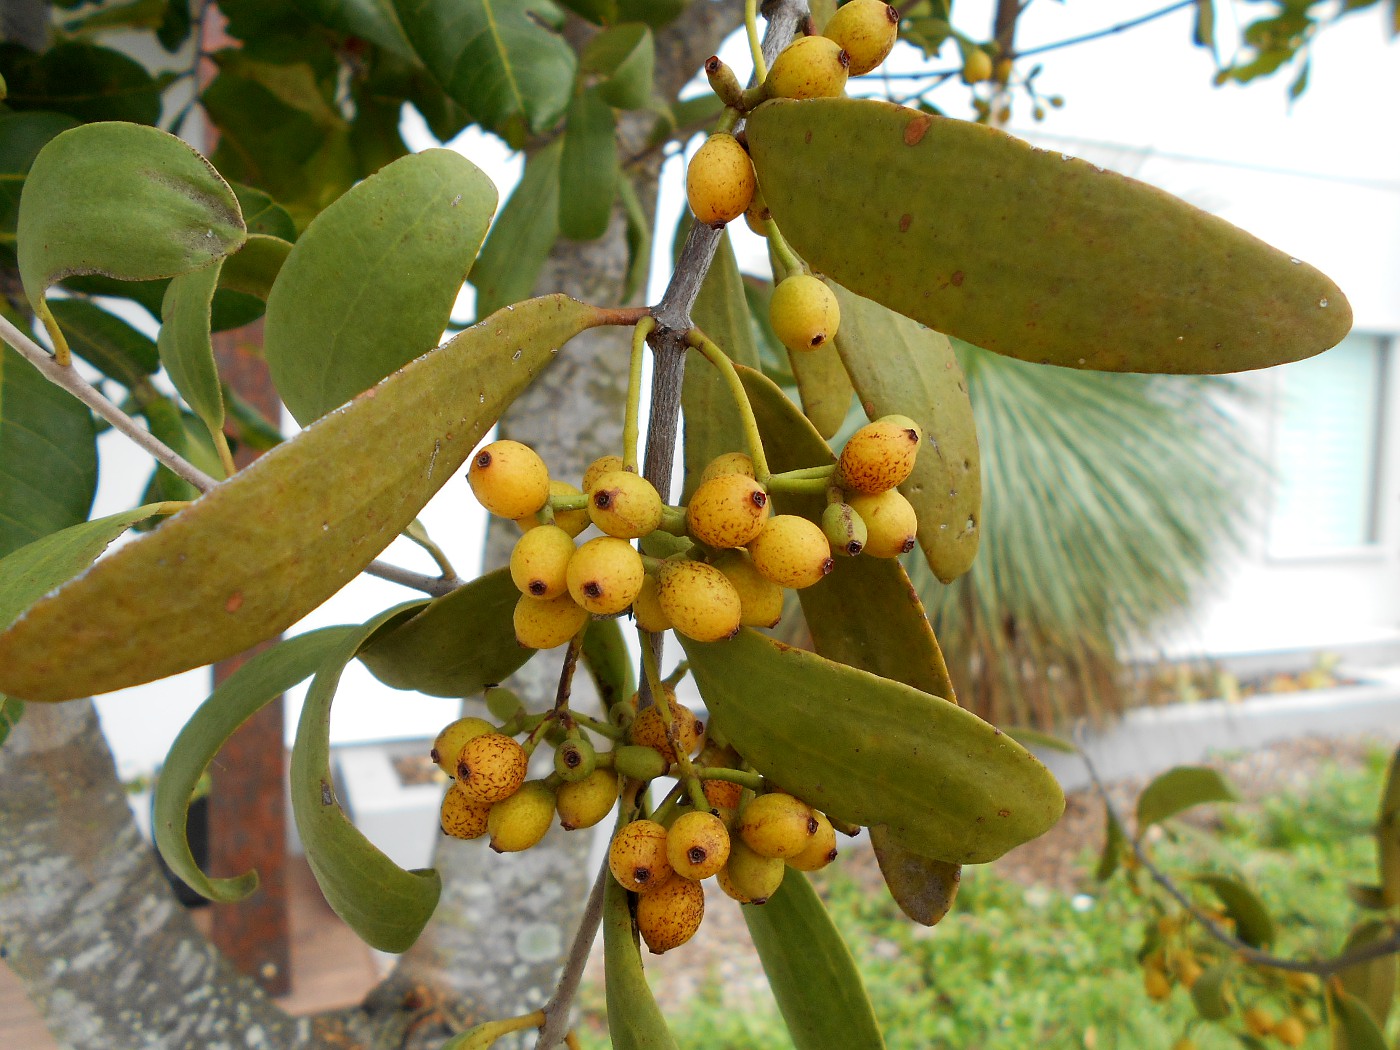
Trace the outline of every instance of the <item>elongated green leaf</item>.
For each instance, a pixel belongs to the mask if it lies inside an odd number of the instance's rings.
[[[692,0],[618,0],[618,14],[620,19],[642,21],[655,28],[665,25],[674,20]]]
[[[237,248],[244,240],[245,230],[234,194],[210,163],[175,136],[154,128],[111,122],[84,125],[58,135],[45,146],[33,163],[22,194],[18,227],[18,261],[25,292],[37,315],[54,331],[43,294],[52,283],[72,275],[99,274],[125,281],[152,280],[201,269]]]
[[[296,226],[289,213],[268,194],[257,188],[237,183],[231,183],[250,237],[259,234],[279,238],[289,242],[295,240],[297,235]]]
[[[65,114],[80,122],[129,121],[138,124],[156,124],[161,114],[161,93],[171,80],[169,73],[154,78],[141,63],[117,50],[81,42],[60,42],[35,54],[14,46],[5,49],[3,70],[9,83],[8,106],[16,110],[47,110]]]
[[[1392,953],[1345,969],[1339,975],[1343,987],[1347,993],[1363,1003],[1378,1026],[1384,1028],[1395,998],[1397,982],[1397,957]],[[1387,922],[1372,919],[1361,923],[1351,931],[1343,948],[1343,954],[1389,936],[1392,930]]]
[[[158,504],[139,507],[135,509],[71,526],[44,536],[7,554],[0,562],[0,625],[9,626],[27,608],[46,594],[84,570],[99,557],[109,544],[135,523],[169,510]]]
[[[0,249],[4,258],[12,259],[14,238],[17,227],[19,203],[24,180],[35,158],[46,143],[57,135],[76,126],[78,122],[64,114],[39,111],[35,112],[9,112],[0,114]]]
[[[1381,886],[1385,904],[1392,907],[1400,904],[1400,747],[1392,755],[1388,765],[1386,783],[1382,793],[1376,828],[1378,869],[1381,877]]]
[[[337,639],[339,644],[325,657],[306,696],[293,745],[289,781],[292,810],[308,862],[329,905],[365,942],[382,951],[401,952],[411,946],[435,909],[441,888],[440,876],[433,869],[404,871],[372,844],[349,820],[336,799],[330,767],[330,708],[343,670],[362,642],[384,622],[421,603],[391,609]]]
[[[905,848],[891,838],[887,828],[878,826],[871,829],[871,839],[879,867],[891,896],[906,916],[917,923],[931,927],[937,924],[952,907],[960,884],[961,866],[925,857]]]
[[[948,338],[835,284],[842,319],[835,342],[866,414],[872,419],[898,413],[915,419],[925,436],[911,477],[899,488],[918,513],[918,542],[936,578],[946,583],[968,571],[975,557],[981,536],[981,470],[976,428],[966,381]]]
[[[1328,1024],[1332,1050],[1388,1050],[1382,1031],[1363,1003],[1348,993],[1329,984],[1327,990]]]
[[[57,299],[49,301],[51,311],[63,329],[73,352],[105,374],[130,389],[159,370],[160,360],[156,343],[123,320],[90,302],[77,299]]]
[[[919,600],[902,566],[896,560],[837,557],[832,572],[817,585],[797,592],[818,654],[904,684],[956,703],[955,690],[938,643]],[[770,458],[770,469],[782,471],[834,463],[830,450],[811,424],[775,384],[753,369],[739,368]],[[773,501],[780,513],[798,513],[817,521],[825,503],[821,497],[778,494]]]
[[[395,0],[395,5],[410,42],[433,78],[484,127],[502,134],[508,141],[519,142],[525,134],[544,130],[562,114],[568,104],[576,66],[575,54],[564,40],[531,16],[540,5],[536,0]]]
[[[1238,937],[1255,948],[1266,949],[1273,944],[1276,934],[1275,925],[1265,905],[1251,889],[1240,881],[1222,876],[1203,875],[1197,876],[1196,880],[1210,887],[1220,900],[1230,918],[1234,920]]]
[[[637,294],[645,290],[651,267],[652,239],[651,222],[631,181],[625,172],[620,171],[617,180],[618,196],[624,212],[626,223],[625,234],[628,251],[628,269],[618,301],[625,303],[632,301]]]
[[[534,654],[519,645],[514,635],[512,613],[520,595],[505,568],[483,576],[435,600],[410,619],[376,636],[360,654],[360,659],[375,676],[394,688],[415,690],[434,696],[464,697],[481,692],[487,685],[501,683]]]
[[[1077,746],[1061,737],[1051,733],[1024,726],[1014,726],[1012,727],[1003,727],[1003,731],[1010,735],[1024,746],[1042,748],[1068,754],[1078,754],[1079,750]]]
[[[196,787],[221,747],[241,725],[270,702],[311,675],[359,633],[357,626],[323,628],[288,640],[253,657],[217,687],[191,717],[172,744],[157,781],[153,803],[153,827],[155,843],[168,867],[191,888],[208,899],[227,902],[244,899],[257,889],[259,878],[255,870],[231,878],[210,878],[199,867],[187,839],[188,810]]]
[[[997,352],[1038,362],[1114,371],[1217,373],[1257,368],[1311,356],[1339,342],[1351,326],[1351,310],[1340,290],[1320,272],[1156,188],[1060,154],[1048,153],[986,126],[935,116],[882,101],[843,98],[769,101],[750,115],[746,133],[767,204],[793,247],[816,268],[850,289],[941,331]]]
[[[1238,795],[1218,771],[1205,767],[1181,766],[1169,770],[1155,778],[1140,795],[1137,806],[1137,833],[1140,837],[1147,828],[1194,806],[1214,802],[1226,802],[1238,800]]]
[[[837,818],[866,826],[888,824],[892,839],[923,856],[955,863],[985,863],[1050,828],[1060,816],[1065,800],[1057,782],[1037,760],[1008,737],[966,711],[917,689],[786,646],[746,628],[732,640],[705,644],[683,640],[693,674],[717,727],[755,768],[817,808]]]
[[[1107,805],[1105,805],[1105,841],[1095,873],[1096,880],[1100,882],[1107,881],[1116,871],[1123,858],[1124,851],[1128,844],[1124,829]]]
[[[354,188],[317,216],[290,251],[268,299],[264,353],[279,393],[295,418],[305,424],[340,405],[438,343],[465,275],[484,237],[497,200],[494,185],[479,169],[454,151],[434,149],[398,160]]]
[[[404,58],[414,59],[415,55],[405,35],[391,0],[295,0],[296,4],[308,17],[354,36],[363,38]]]
[[[235,654],[291,625],[344,585],[408,525],[431,496],[451,477],[506,405],[546,366],[565,341],[602,320],[596,309],[563,296],[549,296],[498,313],[402,369],[346,407],[269,452],[150,534],[114,553],[90,572],[32,608],[26,617],[0,636],[0,691],[28,700],[68,699],[149,681]]]
[[[580,72],[585,76],[600,77],[599,91],[603,101],[620,109],[641,109],[647,107],[652,98],[655,61],[655,45],[650,29],[642,23],[632,22],[611,26],[591,39],[580,56]]]
[[[1226,983],[1234,968],[1228,963],[1221,963],[1206,969],[1191,988],[1191,998],[1198,1015],[1207,1021],[1219,1021],[1228,1016],[1231,1011],[1231,1004],[1226,987]]]
[[[222,428],[224,417],[222,391],[214,355],[210,326],[211,303],[222,270],[222,259],[201,270],[179,275],[170,281],[162,307],[162,323],[157,342],[162,362],[177,391],[212,432]]]
[[[86,520],[98,480],[94,422],[90,410],[68,393],[50,382],[27,361],[7,345],[0,345],[0,557],[45,535]]]
[[[225,259],[219,275],[219,289],[253,296],[265,302],[269,297],[275,282],[292,249],[292,244],[278,237],[253,233],[239,251]]]
[[[609,224],[619,176],[615,119],[611,108],[596,88],[578,93],[569,106],[560,168],[559,227],[564,236],[577,240],[591,240],[602,236]]]
[[[23,702],[0,695],[0,745],[2,745],[23,716],[24,706]]]
[[[743,907],[743,914],[796,1050],[874,1050],[885,1045],[854,960],[825,907],[802,872],[790,869],[785,873],[781,887],[761,906]]]
[[[557,139],[527,157],[523,176],[497,217],[471,275],[471,281],[477,292],[477,313],[484,315],[530,295],[541,270],[559,233],[560,166],[563,144]]]
[[[585,636],[581,655],[598,692],[605,713],[614,704],[629,698],[636,690],[632,656],[626,645],[618,619],[599,619],[591,621]]]
[[[614,1050],[676,1050],[676,1045],[646,981],[641,961],[639,946],[629,907],[627,891],[614,879],[605,874],[606,881],[603,922],[605,961],[605,986],[609,1037]]]

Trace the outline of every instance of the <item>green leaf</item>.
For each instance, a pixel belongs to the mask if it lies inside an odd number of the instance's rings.
[[[891,896],[906,916],[915,922],[931,927],[937,924],[951,909],[957,894],[961,877],[961,866],[925,857],[906,849],[891,838],[887,828],[879,826],[870,830],[871,840],[880,870]]]
[[[175,136],[153,128],[121,123],[96,123],[75,128],[52,139],[34,161],[22,195],[18,229],[18,261],[24,288],[32,307],[52,333],[56,330],[43,296],[49,285],[68,276],[97,273],[123,281],[151,280],[199,270],[236,249],[246,236],[235,196],[210,163]]]
[[[0,745],[2,745],[16,726],[22,717],[25,706],[23,702],[0,695]]]
[[[1263,367],[1310,356],[1338,343],[1351,327],[1351,310],[1339,288],[1320,272],[1154,187],[1060,154],[1045,152],[984,125],[942,118],[875,99],[830,99],[767,101],[750,115],[745,128],[767,204],[793,247],[813,266],[848,288],[940,331],[999,353],[1038,362],[1114,371],[1217,373]]]
[[[90,409],[44,377],[34,366],[7,345],[0,345],[0,557],[41,537],[87,519],[97,484],[97,458],[94,421]]]
[[[1156,777],[1143,791],[1137,802],[1137,834],[1139,838],[1151,826],[1195,806],[1208,803],[1237,801],[1238,795],[1218,771],[1206,767],[1180,766],[1169,770]]]
[[[626,700],[637,691],[633,669],[633,660],[625,641],[619,621],[610,617],[591,621],[585,634],[581,656],[597,689],[603,711],[607,712],[613,704]]]
[[[1363,1003],[1348,993],[1329,984],[1326,993],[1329,1028],[1332,1050],[1388,1050],[1382,1031]]]
[[[1266,950],[1273,944],[1276,934],[1274,923],[1265,905],[1249,887],[1234,879],[1213,875],[1200,875],[1195,880],[1210,887],[1219,899],[1229,917],[1234,920],[1237,933],[1241,940],[1253,947]]]
[[[817,585],[797,592],[817,652],[823,656],[893,680],[956,703],[956,695],[939,645],[905,570],[895,559],[837,557],[832,572]],[[755,370],[739,368],[770,458],[770,469],[783,471],[835,462],[824,440],[777,386]],[[780,513],[799,513],[816,521],[825,505],[822,497],[777,494],[773,502]]]
[[[632,301],[637,294],[645,291],[651,268],[652,238],[651,222],[629,177],[620,171],[616,182],[618,195],[623,208],[626,222],[625,234],[628,251],[628,269],[618,301],[624,303]]]
[[[746,628],[732,640],[705,644],[682,639],[694,677],[716,726],[757,770],[832,817],[866,826],[888,824],[892,839],[923,856],[955,863],[984,863],[1048,830],[1065,806],[1059,785],[1042,765],[1015,742],[965,710],[917,689],[786,646]]]
[[[395,0],[395,5],[409,39],[429,72],[480,124],[518,145],[527,134],[541,132],[553,124],[569,105],[577,58],[563,38],[539,23],[531,13],[541,5],[537,0]]]
[[[1219,1021],[1228,1016],[1231,1011],[1231,1004],[1226,984],[1234,968],[1228,963],[1222,963],[1207,968],[1198,978],[1195,984],[1190,988],[1191,999],[1198,1015],[1207,1021]]]
[[[602,236],[608,227],[619,178],[615,119],[611,108],[595,88],[575,96],[568,110],[560,169],[559,228],[563,235],[575,240],[592,240]]]
[[[293,247],[289,242],[275,236],[252,234],[238,251],[225,259],[218,277],[220,289],[251,295],[265,302],[269,297],[273,286]],[[217,310],[218,296],[216,292],[214,305]]]
[[[295,241],[297,233],[295,225],[289,213],[269,195],[256,188],[236,183],[231,183],[246,225],[249,235],[262,234],[288,241]]]
[[[63,583],[89,567],[113,541],[135,523],[169,510],[158,504],[139,507],[132,510],[77,524],[51,533],[8,553],[0,561],[0,625],[9,626],[26,608]]]
[[[64,114],[45,112],[9,112],[0,114],[0,249],[4,258],[12,258],[14,240],[17,227],[19,203],[24,181],[36,156],[46,143],[59,134],[76,126],[77,122]]]
[[[855,962],[827,910],[802,872],[789,868],[778,890],[762,906],[745,906],[742,910],[755,946],[796,1050],[875,1050],[885,1045]]]
[[[839,286],[832,286],[841,308],[841,322],[835,342],[860,402],[871,420],[890,413],[913,417],[925,434],[912,476],[899,488],[918,513],[918,542],[934,575],[945,584],[969,570],[976,555],[981,535],[981,468],[976,427],[966,381],[948,338]]]
[[[1125,830],[1105,803],[1105,841],[1095,873],[1096,881],[1106,882],[1116,871],[1128,846]]]
[[[502,411],[574,335],[603,321],[597,309],[558,294],[529,301],[489,318],[397,372],[368,393],[265,454],[254,469],[239,472],[147,536],[125,546],[80,578],[33,607],[25,618],[0,635],[0,691],[28,700],[80,697],[153,680],[235,654],[295,623],[351,579],[410,523],[424,504],[454,473]]]
[[[1384,901],[1387,906],[1394,907],[1400,904],[1400,747],[1394,751],[1389,762],[1376,825],[1377,861]]]
[[[676,1045],[646,980],[641,961],[638,939],[634,928],[626,890],[613,878],[603,874],[605,882],[603,924],[605,961],[605,988],[609,1039],[614,1050],[676,1050]]]
[[[1079,754],[1079,749],[1075,744],[1057,735],[1028,727],[1020,726],[1002,727],[1002,729],[1025,747],[1037,747],[1069,754]]]
[[[55,299],[48,302],[51,312],[64,331],[73,352],[97,368],[105,375],[130,389],[160,370],[160,360],[156,343],[122,319],[90,302],[78,299]]]
[[[162,323],[157,342],[161,360],[172,383],[183,398],[212,432],[222,429],[224,418],[222,391],[210,333],[211,302],[222,270],[222,259],[203,269],[175,277],[168,286],[162,307]]]
[[[457,293],[486,232],[497,199],[493,183],[479,169],[454,151],[434,149],[400,159],[356,186],[317,216],[291,250],[268,299],[264,351],[275,385],[292,415],[304,425],[342,404],[398,368],[437,345],[448,322]]]
[[[557,0],[561,6],[596,24],[605,25],[615,21],[617,17],[617,0]]]
[[[170,81],[170,74],[155,79],[138,61],[115,50],[86,43],[62,42],[34,55],[13,44],[0,46],[0,66],[10,86],[6,104],[13,110],[44,110],[65,114],[80,122],[127,121],[139,124],[155,124],[161,115],[161,93]]]
[[[655,64],[655,44],[650,30],[645,24],[633,22],[615,25],[594,36],[585,47],[579,61],[579,72],[584,78],[599,78],[598,90],[602,99],[610,105],[625,110],[646,108],[651,103]]]
[[[534,652],[520,646],[515,638],[512,615],[520,595],[506,569],[497,570],[432,601],[413,617],[374,637],[360,654],[361,661],[380,680],[397,689],[409,689],[435,696],[463,697],[479,693],[488,685],[500,683],[527,661]]]
[[[362,38],[411,61],[415,56],[401,25],[392,0],[294,0],[295,4],[307,17],[350,35]]]
[[[435,909],[441,891],[441,879],[433,869],[403,870],[370,842],[351,822],[336,800],[330,763],[330,727],[331,705],[344,668],[360,645],[384,622],[422,603],[412,603],[389,610],[337,639],[339,643],[324,659],[306,695],[292,750],[289,784],[293,815],[310,866],[330,908],[372,947],[385,952],[403,952],[412,945]]]
[[[618,0],[618,17],[625,21],[641,21],[655,28],[665,25],[674,20],[686,7],[690,0]]]
[[[527,156],[522,178],[497,216],[471,274],[471,281],[477,292],[477,315],[483,316],[530,295],[559,232],[560,169],[563,145],[560,139]]]
[[[1397,956],[1392,953],[1347,968],[1339,973],[1342,986],[1349,995],[1354,997],[1364,1005],[1378,1027],[1384,1028],[1395,998],[1397,975]],[[1344,946],[1342,954],[1389,937],[1393,931],[1387,922],[1373,919],[1361,923],[1351,931]]]
[[[168,867],[194,891],[209,899],[224,902],[243,900],[257,890],[259,879],[256,870],[231,878],[209,878],[200,868],[191,851],[187,836],[188,809],[198,784],[224,744],[240,726],[270,702],[311,675],[360,633],[357,627],[343,626],[326,628],[300,635],[255,655],[216,688],[191,717],[172,744],[157,779],[152,809],[154,841]]]

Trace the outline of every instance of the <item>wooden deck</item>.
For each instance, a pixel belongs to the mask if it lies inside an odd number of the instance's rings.
[[[288,867],[291,896],[291,924],[292,992],[276,1001],[292,1014],[301,1015],[346,1006],[360,1001],[378,979],[373,954],[328,908],[303,858],[290,857]],[[22,984],[7,966],[0,965],[0,1046],[6,1050],[61,1050],[60,1046],[47,1031],[37,1010],[26,996]],[[195,922],[207,932],[210,918],[207,908],[194,910]]]

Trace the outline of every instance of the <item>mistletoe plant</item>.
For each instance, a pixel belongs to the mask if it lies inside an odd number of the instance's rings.
[[[1023,746],[959,706],[936,639],[897,556],[917,548],[944,582],[967,572],[979,543],[979,468],[972,412],[949,336],[1028,361],[1108,371],[1223,373],[1300,359],[1334,346],[1351,326],[1346,298],[1321,272],[1160,191],[979,125],[843,94],[847,77],[876,68],[895,43],[899,17],[880,0],[855,0],[816,31],[781,4],[769,22],[766,58],[748,0],[752,87],[716,58],[704,67],[723,109],[688,171],[693,223],[666,295],[654,308],[624,308],[551,295],[508,303],[434,350],[456,292],[481,247],[497,202],[492,184],[467,158],[439,149],[397,159],[337,197],[291,241],[266,223],[271,206],[231,187],[215,166],[168,133],[133,123],[97,122],[54,133],[32,159],[19,204],[15,254],[26,298],[53,351],[7,320],[0,332],[35,368],[149,450],[200,496],[165,500],[51,533],[0,561],[0,692],[28,703],[54,703],[139,684],[218,661],[278,635],[366,570],[418,585],[430,594],[355,624],[300,634],[256,656],[215,690],[175,741],[158,786],[156,839],[171,868],[209,898],[232,901],[254,891],[257,874],[213,880],[196,867],[184,835],[192,788],[232,731],[285,689],[311,677],[292,755],[292,802],[299,833],[327,901],[373,947],[399,953],[413,943],[439,901],[437,872],[399,869],[342,812],[329,769],[329,714],[344,667],[356,658],[391,687],[486,701],[482,713],[444,728],[433,755],[455,779],[443,802],[443,830],[511,852],[531,847],[555,818],[581,829],[615,814],[617,829],[557,994],[543,1010],[483,1024],[455,1038],[454,1048],[485,1046],[507,1032],[542,1026],[541,1046],[566,1039],[570,999],[598,922],[604,924],[609,1024],[616,1047],[673,1046],[644,978],[638,936],[656,953],[684,944],[700,925],[707,876],[741,903],[798,1046],[879,1047],[882,1038],[850,957],[804,874],[836,856],[836,833],[868,828],[892,895],[915,921],[935,924],[953,903],[961,865],[986,863],[1050,828],[1064,807],[1057,783]],[[139,426],[74,371],[85,315],[49,289],[83,275],[164,285],[158,360],[209,436],[203,469]],[[633,328],[622,446],[577,479],[557,478],[530,447],[481,437],[578,334],[603,325]],[[419,578],[373,560],[468,462],[467,481],[486,508],[523,529],[509,567],[469,581]],[[231,417],[210,343],[220,291],[266,302],[265,356],[281,398],[305,430],[236,471],[225,435]],[[775,281],[769,320],[790,353],[803,408],[759,372],[750,334],[723,322],[747,309],[727,247],[710,273],[725,223],[743,216],[768,239]],[[610,127],[628,51],[594,59],[603,84],[574,97],[562,157],[576,128]],[[554,647],[565,646],[554,704],[534,711],[495,684]],[[815,651],[789,649],[762,632],[780,615],[784,588],[797,590]],[[606,712],[574,710],[571,681],[581,660],[616,700]],[[840,451],[826,444],[853,390],[870,419]],[[414,34],[413,5],[402,5],[407,42],[434,71],[442,39]],[[683,502],[670,504],[677,410],[685,407]],[[655,354],[648,447],[639,449],[643,357]],[[735,306],[703,332],[690,317],[698,294]],[[674,683],[693,674],[711,723],[675,701]],[[620,617],[635,616],[642,656],[634,687]],[[529,756],[544,742],[555,747],[553,773],[528,781]],[[136,522],[161,523],[99,561],[105,547]],[[664,677],[666,632],[675,633],[686,663]],[[508,131],[533,119],[523,111],[495,115]]]

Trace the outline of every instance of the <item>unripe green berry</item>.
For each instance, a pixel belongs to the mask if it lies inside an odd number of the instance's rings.
[[[725,133],[711,134],[691,160],[687,169],[686,189],[688,202],[698,221],[716,229],[743,214],[752,200],[756,187],[756,176],[749,154],[733,135]]]
[[[867,541],[867,529],[865,523],[848,503],[832,503],[827,506],[822,516],[822,529],[833,553],[846,556],[857,556],[864,548]]]
[[[969,85],[988,80],[994,76],[994,67],[992,59],[986,51],[977,47],[969,47],[965,53],[961,77],[964,83]]]
[[[493,731],[468,740],[461,750],[456,771],[458,789],[466,800],[476,805],[493,804],[510,796],[524,783],[529,759],[522,746],[512,738]]]
[[[661,521],[663,505],[661,498],[652,484],[638,474],[626,471],[612,471],[596,479],[590,492],[588,513],[593,523],[609,536],[625,539],[637,538],[648,535],[655,530]]]
[[[498,686],[489,686],[485,693],[485,700],[489,713],[502,724],[508,722],[524,710],[524,705],[518,696],[510,689]]]
[[[444,795],[440,809],[440,828],[446,834],[452,837],[468,840],[478,838],[488,831],[488,815],[491,808],[490,804],[474,803],[463,795],[454,783]]]
[[[664,775],[673,759],[667,759],[654,747],[640,744],[618,746],[613,753],[613,766],[619,775],[642,781],[651,780]]]
[[[610,615],[621,612],[631,605],[641,588],[646,573],[639,553],[625,540],[612,537],[600,537],[587,542],[577,549],[568,566],[567,580],[570,596],[583,608],[596,615]]]
[[[707,464],[702,472],[698,483],[702,484],[714,478],[730,474],[741,474],[750,478],[755,477],[755,469],[751,458],[748,454],[740,452],[729,452],[716,457]]]
[[[430,752],[430,757],[447,775],[454,776],[462,747],[470,740],[478,736],[495,731],[495,727],[489,722],[483,719],[474,717],[465,717],[454,721],[445,727],[437,736]]]
[[[619,788],[618,774],[612,769],[595,769],[585,779],[575,782],[567,782],[560,786],[556,794],[556,806],[562,828],[570,830],[592,827],[606,817],[612,810],[618,798]]]
[[[794,515],[777,515],[771,519],[757,538],[747,546],[757,571],[781,587],[799,589],[817,583],[834,567],[829,544],[821,528],[807,519]]]
[[[751,477],[731,472],[701,483],[692,495],[686,511],[687,529],[694,538],[710,547],[721,549],[742,547],[753,539],[762,529],[770,514],[769,497],[763,486]]]
[[[836,481],[842,488],[868,494],[877,494],[893,488],[905,481],[913,471],[922,438],[921,427],[906,416],[890,415],[862,426],[849,439],[839,459]]]
[[[741,625],[742,603],[738,592],[723,573],[712,566],[693,561],[667,562],[661,569],[657,578],[659,604],[677,632],[696,641],[709,642],[728,638],[737,633]]]
[[[588,613],[567,594],[556,598],[542,600],[523,594],[517,602],[513,616],[514,631],[519,645],[534,649],[549,649],[568,642],[588,621]]]
[[[839,44],[823,36],[798,37],[780,53],[772,64],[764,84],[765,93],[770,97],[802,99],[839,96],[843,94],[849,71],[849,57]]]
[[[863,553],[878,558],[893,558],[913,550],[917,543],[917,514],[904,496],[895,488],[875,495],[854,494],[849,497],[849,503],[867,525],[867,542]]]
[[[753,798],[742,811],[739,820],[739,832],[745,844],[756,853],[769,857],[788,858],[796,856],[806,849],[821,826],[810,807],[796,797],[780,792],[774,792]]]
[[[591,495],[594,486],[600,477],[611,472],[625,470],[624,460],[620,456],[612,455],[607,455],[596,460],[586,468],[581,482],[583,491]]]
[[[763,904],[780,888],[787,867],[782,858],[762,856],[751,849],[740,839],[733,839],[731,843],[730,856],[725,868],[716,877],[722,892],[741,903]]]
[[[667,830],[660,824],[651,820],[637,820],[626,825],[617,832],[610,845],[608,861],[610,870],[618,882],[626,889],[641,894],[657,889],[671,877],[672,869],[666,855]]]
[[[783,594],[781,588],[760,573],[747,552],[742,550],[723,551],[712,563],[729,581],[739,596],[741,605],[740,623],[746,626],[771,628],[780,621],[783,610]]]
[[[881,0],[853,0],[838,9],[828,22],[822,34],[836,42],[849,55],[849,76],[859,76],[868,73],[881,64],[893,48],[898,36],[899,14],[893,7]]]
[[[827,817],[822,813],[813,811],[813,816],[818,824],[818,829],[801,852],[785,859],[788,866],[804,871],[814,871],[823,868],[836,859],[838,853],[835,830]]]
[[[568,564],[575,550],[574,541],[566,531],[554,525],[538,527],[525,532],[517,542],[510,557],[509,568],[513,582],[520,591],[538,599],[556,598],[567,592],[566,572]]]
[[[823,345],[837,333],[840,320],[839,304],[830,289],[818,278],[805,274],[794,274],[778,283],[770,300],[769,319],[775,335],[789,350],[800,353],[814,350]]]
[[[668,859],[675,873],[686,878],[699,881],[717,873],[727,862],[730,850],[730,838],[728,830],[718,817],[710,813],[692,810],[679,816],[668,829],[667,848]]]
[[[476,498],[491,514],[516,520],[535,513],[546,504],[549,494],[549,479],[547,467],[537,453],[522,443],[509,440],[500,440],[483,447],[473,457],[468,473],[468,481]]]
[[[660,604],[656,578],[648,574],[633,604],[633,613],[637,626],[649,632],[658,633],[672,629],[672,624]]]
[[[554,761],[555,770],[565,782],[576,782],[586,779],[596,768],[596,752],[591,742],[582,735],[571,739],[567,739],[556,749]]]
[[[543,780],[525,782],[515,793],[491,807],[488,817],[491,848],[498,853],[523,851],[537,844],[547,832],[555,814],[555,793]]]
[[[704,909],[704,891],[698,882],[679,876],[674,876],[652,892],[648,892],[639,898],[636,909],[636,921],[638,930],[651,953],[659,955],[688,941],[697,931],[703,919]]]

